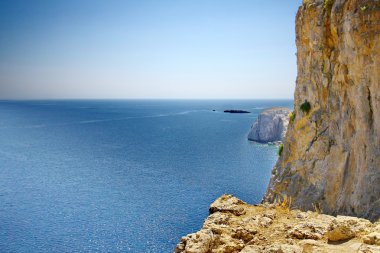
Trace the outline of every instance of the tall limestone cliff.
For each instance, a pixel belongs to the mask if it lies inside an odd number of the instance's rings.
[[[319,209],[324,213],[353,215],[374,219],[380,218],[380,0],[305,0],[297,13],[296,21],[298,73],[294,105],[296,117],[291,120],[284,142],[284,148],[282,154],[274,168],[264,201],[272,201],[281,196],[292,197],[294,207],[310,210]],[[306,107],[310,104],[310,111]]]

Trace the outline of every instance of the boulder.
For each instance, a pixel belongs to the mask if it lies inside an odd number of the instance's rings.
[[[354,217],[344,216],[338,216],[337,218],[332,221],[328,230],[327,235],[329,241],[338,241],[350,239],[355,237],[360,233],[364,232],[368,232],[368,229],[373,226],[372,225],[368,220],[363,219]]]
[[[300,224],[295,226],[291,229],[289,230],[288,235],[293,238],[300,239],[309,239],[318,240],[322,239],[324,234],[325,234],[327,229],[326,226],[324,226],[320,224],[312,222],[304,222]]]
[[[231,213],[237,216],[239,216],[246,213],[242,205],[246,204],[246,203],[239,199],[231,195],[222,195],[221,197],[214,201],[211,205],[209,209],[210,214],[217,212],[226,212]]]
[[[373,245],[377,245],[380,246],[380,233],[378,232],[373,232],[363,237],[363,242],[367,244]]]

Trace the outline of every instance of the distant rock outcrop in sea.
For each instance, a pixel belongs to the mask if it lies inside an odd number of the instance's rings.
[[[274,142],[282,141],[285,135],[289,121],[289,115],[292,111],[288,108],[284,107],[276,107],[270,108],[265,110],[261,112],[256,121],[252,126],[250,131],[248,135],[248,140],[255,141],[263,143]]]
[[[224,110],[224,113],[251,113],[249,111],[241,110]]]

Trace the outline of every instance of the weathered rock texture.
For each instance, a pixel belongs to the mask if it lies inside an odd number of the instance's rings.
[[[356,252],[380,252],[380,243],[379,239],[380,223],[373,224],[367,220],[345,216],[334,217],[313,212],[304,212],[297,210],[289,210],[286,205],[267,205],[251,206],[230,195],[223,195],[210,206],[210,214],[200,231],[183,237],[175,249],[176,253],[211,253],[223,252],[232,253],[236,252],[247,253],[326,253],[343,252],[347,253]]]
[[[380,0],[305,0],[299,9],[296,20],[298,74],[295,95],[295,110],[296,118],[289,125],[285,139],[283,152],[273,170],[273,174],[264,201],[273,201],[280,195],[291,196],[294,201],[294,206],[303,210],[320,209],[323,213],[352,215],[369,218],[373,220],[380,217]],[[306,100],[310,102],[311,109],[308,113],[300,111],[300,105]]]
[[[256,122],[252,126],[250,131],[248,135],[248,139],[254,141],[265,143],[270,142],[282,141],[282,140],[285,135],[289,121],[289,113],[292,111],[288,108],[284,107],[276,107],[267,109],[260,113]]]

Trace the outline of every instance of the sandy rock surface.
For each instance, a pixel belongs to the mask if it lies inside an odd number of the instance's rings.
[[[210,214],[200,231],[184,236],[175,249],[175,253],[220,253],[225,252],[233,253],[237,252],[250,253],[269,253],[275,252],[292,253],[343,252],[347,253],[356,252],[370,253],[375,252],[380,252],[379,240],[378,223],[374,224],[367,220],[353,217],[343,216],[335,217],[314,212],[303,212],[299,210],[290,210],[285,206],[270,204],[264,204],[253,207],[231,195],[223,195],[210,206]]]

